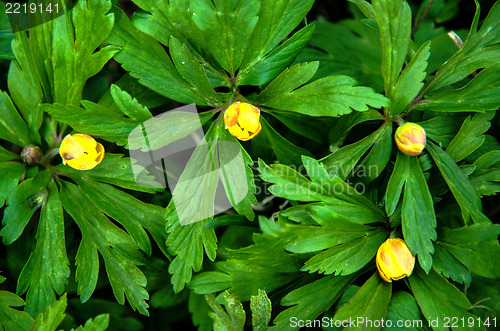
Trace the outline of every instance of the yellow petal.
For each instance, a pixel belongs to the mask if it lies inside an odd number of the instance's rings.
[[[259,120],[260,118],[260,110],[252,105],[245,103],[241,103],[240,108],[238,119],[238,123],[242,128],[247,130],[251,132],[256,132],[260,124]]]
[[[99,163],[103,160],[105,152],[103,145],[99,143],[97,143],[97,149],[96,147],[97,155],[96,162]]]
[[[84,134],[76,134],[72,136],[72,137],[83,147],[84,151],[93,150],[97,149],[96,148],[97,144],[96,140],[92,137],[88,135]]]
[[[63,160],[63,164],[65,164],[70,160],[78,158],[79,156],[83,154],[84,150],[82,146],[80,144],[74,137],[69,134],[63,139],[63,140],[60,146],[60,154]]]
[[[63,164],[67,164],[73,168],[79,170],[90,170],[99,164],[103,159],[105,151],[103,146],[92,137],[85,134],[76,134],[74,135],[67,135],[61,144],[60,149],[60,153],[63,159]]]
[[[405,242],[401,239],[395,238],[397,239],[389,239],[380,246],[377,252],[376,259],[376,263],[380,276],[386,281],[390,282],[393,280],[398,280],[411,275],[414,267],[415,259],[411,253]]]
[[[249,136],[249,135],[248,131],[242,129],[239,125],[234,125],[236,126],[229,127],[228,129],[231,134],[237,138],[244,141],[248,140]]]
[[[238,117],[240,110],[240,102],[235,102],[228,108],[224,114],[224,118],[225,128],[227,129],[231,127],[236,125],[238,121]]]
[[[73,168],[79,170],[89,170],[94,168],[94,167],[98,165],[98,163],[96,160],[89,157],[84,154],[80,157],[76,159],[68,161],[67,162],[68,165]]]
[[[259,133],[260,133],[262,126],[261,128],[261,124],[259,121],[258,126],[255,132],[251,133],[253,132],[250,132],[250,136],[249,136],[248,140],[253,138]]]
[[[397,145],[400,151],[408,155],[417,155],[421,154],[426,144],[426,134],[424,129],[420,125],[413,123],[407,122],[399,127],[396,131],[394,138]]]

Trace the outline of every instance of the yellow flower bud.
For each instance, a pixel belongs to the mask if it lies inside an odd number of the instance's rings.
[[[91,136],[84,134],[78,134],[72,135],[68,134],[63,140],[60,146],[59,152],[63,160],[63,164],[67,164],[71,167],[78,170],[88,170],[92,169],[100,163],[104,156],[104,149],[103,145],[99,143]]]
[[[401,239],[397,238],[395,239],[388,239],[378,249],[376,257],[376,264],[380,275],[385,281],[390,282],[393,280],[398,280],[411,275],[415,263],[415,259],[405,242]]]
[[[420,125],[413,123],[407,122],[397,128],[395,135],[395,141],[400,151],[408,155],[417,155],[421,154],[426,144],[426,134],[424,130]]]
[[[259,120],[260,116],[260,110],[254,106],[247,103],[235,102],[225,111],[224,118],[225,128],[228,129],[231,134],[240,140],[245,141],[252,139],[261,131],[261,124]]]

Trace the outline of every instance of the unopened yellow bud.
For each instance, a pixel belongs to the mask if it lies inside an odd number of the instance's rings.
[[[104,149],[103,145],[99,143],[91,136],[84,134],[78,134],[72,135],[68,134],[61,143],[59,151],[63,160],[63,164],[67,164],[71,167],[78,170],[88,170],[92,169],[100,163],[104,156]]]
[[[397,128],[395,135],[395,141],[400,151],[408,155],[417,155],[421,154],[426,144],[426,134],[424,130],[420,125],[413,123],[408,122]]]
[[[380,275],[385,281],[390,282],[393,280],[398,280],[411,275],[415,263],[415,259],[405,242],[401,239],[397,238],[395,239],[388,239],[378,249],[376,257],[376,264]]]
[[[256,107],[247,103],[235,102],[225,111],[224,118],[225,128],[228,129],[231,134],[240,140],[245,141],[252,139],[261,131],[260,114],[260,110]]]

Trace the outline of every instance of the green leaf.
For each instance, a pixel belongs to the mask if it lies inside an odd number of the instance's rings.
[[[382,60],[382,74],[384,78],[386,95],[388,95],[392,100],[395,95],[396,84],[405,60],[410,40],[411,30],[411,9],[406,1],[398,0],[373,0],[373,7],[378,24],[383,53]]]
[[[500,224],[481,223],[456,229],[441,228],[439,238],[440,244],[444,247],[469,269],[480,276],[490,278],[496,278],[500,277],[500,266],[497,262],[500,257],[500,246],[497,239],[500,234]]]
[[[49,185],[49,192],[41,210],[40,219],[36,236],[36,246],[18,279],[17,292],[22,294],[28,290],[25,309],[31,316],[35,317],[56,301],[55,293],[61,295],[64,291],[70,273],[65,241],[63,210],[56,184],[52,181]]]
[[[285,70],[281,73],[256,97],[255,101],[264,104],[275,99],[292,90],[297,88],[306,83],[312,78],[317,70],[319,65],[319,61],[314,61],[314,62],[298,64],[291,67]]]
[[[206,73],[203,67],[191,54],[186,45],[182,45],[173,35],[170,39],[169,48],[172,59],[175,66],[178,71],[182,76],[191,86],[193,90],[197,90],[210,104],[220,104],[222,100],[217,94],[211,86]],[[213,37],[220,39],[215,33]]]
[[[129,98],[122,94],[123,102],[123,106],[132,108],[134,116],[149,117],[143,109],[144,108],[152,109],[166,104],[170,102],[170,100],[162,96],[141,84],[134,78],[127,74],[125,74],[109,88],[99,100],[98,104],[117,113],[124,112],[126,110],[121,109],[116,103],[111,93],[115,86],[130,95],[131,98],[136,100],[139,106],[134,101],[129,105]],[[125,114],[129,113],[131,112],[127,109]]]
[[[311,283],[305,285],[288,293],[281,301],[281,306],[292,306],[279,314],[274,320],[275,325],[270,330],[299,330],[298,322],[294,327],[291,323],[294,317],[303,320],[312,320],[316,318],[331,307],[339,298],[349,285],[356,277],[356,275],[344,276],[334,276],[333,275],[323,277]]]
[[[431,324],[432,330],[448,330],[449,328],[444,326],[445,318],[456,317],[460,320],[462,317],[466,320],[471,317],[476,318],[466,310],[471,309],[471,305],[463,293],[432,269],[427,275],[422,269],[415,266],[413,273],[408,279],[413,294],[423,314],[427,320],[432,322],[438,319],[437,323]],[[476,326],[474,329],[481,329]]]
[[[392,174],[387,185],[385,196],[385,210],[388,216],[392,216],[396,209],[400,200],[402,190],[404,185],[408,178],[411,158],[407,157],[406,155],[401,153],[397,153],[396,161],[394,167]]]
[[[455,90],[450,90],[431,95],[418,103],[414,109],[421,110],[429,110],[441,112],[460,112],[497,110],[500,105],[500,65],[499,63],[489,66],[482,70],[465,86]],[[500,53],[497,57],[500,58]]]
[[[53,89],[55,103],[67,104],[76,106],[81,102],[83,88],[88,78],[96,75],[118,50],[115,46],[106,46],[95,52],[108,36],[112,29],[114,21],[114,15],[109,12],[111,5],[111,0],[100,0],[96,1],[82,0],[77,3],[68,14],[54,21],[53,32],[53,39],[51,59],[53,67],[54,82]]]
[[[391,297],[391,300],[387,309],[386,321],[385,325],[389,325],[392,321],[392,327],[383,326],[382,330],[412,330],[416,331],[423,330],[430,330],[427,322],[422,315],[415,299],[410,293],[403,291],[394,291]],[[400,321],[404,323],[402,325]],[[397,326],[401,324],[398,328]]]
[[[472,163],[479,159],[482,155],[486,154],[491,151],[500,150],[500,142],[498,139],[491,135],[487,134],[485,134],[485,139],[482,145],[478,148],[470,155],[464,160],[468,163]],[[469,172],[468,175],[470,174]]]
[[[392,134],[392,125],[384,124],[376,131],[362,139],[354,143],[345,146],[322,159],[322,161],[330,174],[337,176],[345,180],[349,175],[354,177],[354,170],[360,159],[373,145],[384,138],[386,142],[388,137]],[[368,163],[368,170],[371,171],[370,167],[372,164]],[[376,169],[379,174],[383,169]],[[378,156],[382,156],[382,153]]]
[[[76,271],[75,279],[78,284],[77,293],[80,297],[80,301],[84,303],[88,301],[92,295],[96,287],[99,273],[99,258],[97,249],[89,238],[82,238],[82,240],[78,249],[75,261]]]
[[[235,294],[230,294],[226,291],[223,296],[225,310],[216,301],[214,295],[210,294],[205,295],[206,300],[214,312],[209,312],[209,316],[214,320],[214,325],[213,323],[214,330],[229,331],[238,331],[243,330],[246,318],[245,312],[241,303]]]
[[[365,0],[349,0],[349,2],[354,3],[358,8],[367,18],[375,20],[376,19],[375,12],[372,5],[368,2]]]
[[[78,284],[78,292],[81,296],[81,301],[85,302],[91,295],[96,285],[99,267],[97,251],[102,255],[113,292],[118,302],[124,305],[124,295],[126,295],[131,307],[144,315],[148,315],[146,299],[150,297],[144,288],[147,282],[146,278],[136,265],[136,263],[144,263],[136,245],[126,232],[120,229],[101,213],[85,195],[81,189],[70,183],[64,182],[61,191],[61,198],[64,208],[75,221],[82,232],[82,241],[78,250],[76,260],[77,267],[76,272],[76,277]]]
[[[103,315],[99,315],[92,319],[92,318],[86,321],[83,327],[79,325],[79,327],[73,330],[77,331],[98,331],[105,330],[107,329],[109,325],[110,315],[108,314],[101,314]]]
[[[488,218],[482,213],[482,209],[480,197],[469,180],[450,155],[429,141],[426,148],[427,148],[439,169],[448,186],[452,192],[460,207],[463,219],[465,224],[469,224],[471,218],[475,223],[485,222],[489,222]]]
[[[155,0],[146,2],[137,0],[136,4],[149,13],[135,12],[132,21],[135,27],[154,38],[166,46],[168,46],[170,37],[173,36],[188,47],[190,51],[204,67],[212,87],[229,86],[228,78],[225,73],[220,67],[214,69],[215,60],[210,53],[211,47],[207,41],[207,37],[194,22],[193,17],[193,12],[190,7],[190,2],[183,0],[175,0],[167,2],[160,0]],[[203,16],[204,11],[196,13]],[[219,52],[221,50],[213,50]]]
[[[187,111],[181,111],[173,110],[142,123],[133,130],[128,137],[129,150],[140,149],[148,152],[152,150],[160,149],[187,136],[198,129],[214,116],[214,112],[201,113],[199,114]]]
[[[256,0],[222,0],[215,2],[203,0],[194,0],[190,2],[190,9],[193,14],[192,19],[198,28],[202,31],[206,38],[208,47],[211,53],[218,63],[232,76],[239,67],[247,50],[249,41],[259,18],[257,17],[260,7],[260,1]]]
[[[439,273],[448,278],[450,278],[458,283],[462,283],[469,287],[471,282],[471,274],[468,268],[460,262],[456,257],[451,254],[449,250],[442,246],[438,240],[438,243],[435,247],[435,252],[433,256],[433,268]]]
[[[460,128],[462,123],[465,119],[464,115],[460,113],[448,113],[443,116],[437,116],[433,117],[428,120],[417,123],[424,128],[427,138],[432,140],[436,142],[445,149],[454,138],[458,132]]]
[[[376,93],[370,87],[354,86],[357,82],[352,78],[347,76],[329,76],[315,81],[297,89],[287,91],[280,95],[275,96],[263,103],[265,106],[283,110],[287,110],[312,116],[336,116],[350,113],[354,110],[359,111],[365,111],[369,109],[368,106],[379,108],[390,105],[388,99],[381,95]],[[280,79],[279,75],[276,80]],[[273,81],[270,86],[275,82]]]
[[[3,238],[2,240],[5,245],[9,245],[19,238],[19,237],[35,212],[44,202],[48,193],[47,189],[50,179],[50,172],[44,171],[23,182],[14,189],[7,200],[7,206],[4,212],[2,223],[3,227],[0,234]]]
[[[364,22],[356,20],[344,20],[338,24],[334,24],[325,20],[320,18],[316,23],[316,28],[311,39],[308,44],[311,47],[306,47],[297,57],[296,62],[300,63],[314,61],[320,61],[320,66],[316,74],[316,78],[326,77],[332,75],[344,75],[355,77],[361,85],[370,86],[374,88],[377,92],[383,91],[384,85],[383,78],[381,75],[381,65],[382,59],[380,42],[380,38],[378,32],[365,24]],[[362,0],[362,2],[368,5],[373,9],[370,4]]]
[[[155,193],[157,189],[152,189],[158,185],[154,178],[143,168],[131,159],[120,154],[116,154],[106,153],[104,158],[100,164],[93,169],[83,172],[64,165],[60,165],[56,167],[58,173],[69,177],[75,180],[85,177],[96,181],[111,184],[126,189],[150,193]],[[137,180],[134,176],[135,172],[137,175]],[[137,183],[141,183],[142,187]]]
[[[219,123],[214,122],[205,136],[195,149],[181,173],[176,185],[172,193],[172,199],[169,204],[170,211],[166,211],[171,217],[179,220],[181,225],[185,225],[213,217],[215,214],[215,208],[214,204],[219,177],[220,164],[218,158],[218,147],[217,140],[219,136]]]
[[[221,197],[217,190],[219,179],[219,173],[228,200],[238,213],[244,214],[248,219],[253,219],[254,215],[251,205],[257,203],[253,193],[255,189],[253,174],[249,166],[252,162],[248,154],[243,149],[238,142],[223,129],[223,123],[220,119],[213,123],[204,139],[195,149],[183,171],[173,191],[173,198],[168,205],[166,214],[168,238],[167,244],[172,255],[177,255],[169,268],[173,275],[172,280],[175,292],[179,292],[191,279],[193,270],[199,272],[203,258],[203,250],[209,258],[214,261],[217,242],[214,230],[205,224],[216,214],[231,206],[225,205],[218,206],[217,202]],[[186,242],[192,243],[186,246]]]
[[[327,132],[322,130],[318,130],[318,127],[325,124],[330,122],[328,118],[324,118],[312,117],[286,111],[273,110],[269,110],[269,114],[278,120],[295,133],[299,135],[307,138],[317,143],[322,144],[326,140]]]
[[[500,151],[491,151],[481,156],[473,163],[474,171],[469,178],[476,191],[481,195],[492,195],[500,191]]]
[[[307,261],[301,271],[305,271],[322,273],[326,275],[332,274],[337,275],[348,275],[358,271],[366,265],[375,255],[379,247],[389,235],[384,231],[375,229],[373,230],[368,230],[364,233],[360,233],[360,237],[349,241],[345,241],[322,252],[314,256]]]
[[[423,44],[409,63],[402,72],[398,79],[392,95],[392,100],[390,110],[392,115],[397,115],[404,111],[407,105],[409,105],[421,90],[424,84],[423,82],[426,76],[427,61],[430,54],[430,41]]]
[[[352,179],[356,179],[362,182],[369,183],[379,177],[389,162],[391,156],[393,135],[392,122],[386,126],[379,138],[375,142],[367,155],[360,164],[356,167],[352,173]]]
[[[269,83],[273,79],[292,63],[292,62],[303,49],[311,37],[315,27],[314,21],[312,24],[308,25],[297,32],[282,44],[266,55],[258,62],[256,62],[254,66],[247,67],[238,74],[238,79],[237,83],[240,85],[261,85]]]
[[[209,259],[214,260],[217,239],[212,228],[207,227],[207,221],[211,220],[215,214],[229,208],[231,205],[225,205],[217,189],[219,181],[219,173],[227,198],[236,211],[251,220],[255,217],[251,204],[258,203],[253,195],[255,188],[252,169],[248,166],[253,163],[251,158],[236,140],[223,127],[223,123],[220,117],[210,128],[204,139],[195,149],[183,171],[173,191],[173,198],[168,205],[166,214],[168,238],[167,243],[172,254],[177,256],[172,263],[169,269],[174,274],[172,278],[175,292],[179,292],[187,282],[191,281],[192,270],[199,271],[203,260],[203,246]],[[193,247],[188,247],[186,240],[192,243]]]
[[[252,314],[252,325],[254,331],[267,330],[269,323],[271,319],[271,313],[272,307],[271,302],[267,295],[265,290],[260,290],[259,288],[258,294],[250,298],[250,306]]]
[[[2,180],[0,183],[0,208],[4,206],[6,200],[9,196],[11,192],[15,189],[21,177],[25,171],[25,167],[23,164],[15,162],[0,162],[0,177]],[[16,157],[15,154],[12,156]]]
[[[404,239],[414,256],[418,255],[419,262],[423,269],[428,273],[432,266],[432,258],[431,254],[434,253],[433,241],[437,240],[437,234],[435,230],[436,225],[437,225],[433,202],[427,183],[421,169],[418,158],[405,155],[404,157],[410,159],[405,181],[404,194],[402,209],[402,228]]]
[[[120,62],[125,70],[129,71],[131,76],[139,80],[140,83],[162,95],[182,103],[195,103],[201,105],[206,105],[210,104],[198,91],[194,90],[190,84],[184,80],[180,73],[175,68],[168,55],[159,43],[158,43],[151,37],[137,30],[131,23],[124,12],[114,7],[112,10],[115,16],[115,22],[112,33],[107,40],[110,43],[121,47],[121,51],[115,55],[115,59]]]
[[[44,313],[39,315],[33,323],[29,331],[47,331],[56,330],[59,325],[65,317],[65,312],[67,305],[67,296],[68,295],[64,294],[52,305],[47,308]]]
[[[391,299],[392,285],[391,283],[386,282],[379,277],[378,273],[374,273],[364,284],[349,301],[338,310],[337,311],[333,319],[336,321],[342,321],[364,317],[366,321],[370,320],[371,321],[380,320],[386,316],[387,312],[387,308]],[[364,330],[378,330],[379,328],[371,326],[365,323],[363,327]],[[347,327],[343,330],[351,330],[357,328]]]
[[[28,127],[19,114],[16,109],[10,97],[6,92],[0,91],[0,139],[4,139],[17,145],[23,147],[27,145],[31,142],[29,135]]]
[[[367,199],[361,194],[343,181],[337,176],[330,177],[323,165],[311,158],[303,156],[303,163],[312,181],[309,180],[304,176],[293,169],[279,164],[267,165],[261,160],[259,160],[259,169],[262,179],[275,185],[268,187],[269,192],[277,196],[292,200],[301,201],[322,201],[337,208],[347,208],[351,211],[356,208],[365,213],[364,217],[365,221],[375,222],[384,220],[383,213]]]
[[[490,128],[490,121],[495,117],[495,112],[491,111],[491,112],[475,114],[473,118],[469,115],[464,121],[460,130],[451,142],[446,149],[447,153],[452,156],[455,162],[458,162],[464,159],[482,145],[485,139],[484,133]]]
[[[132,96],[128,93],[116,85],[112,84],[110,88],[112,98],[122,112],[127,116],[135,120],[140,121],[146,121],[153,117],[152,116],[148,109],[140,104],[136,98],[132,98]]]
[[[234,137],[226,130],[222,126],[223,124],[221,120],[220,127],[220,140],[218,143],[218,153],[220,168],[220,179],[224,187],[226,195],[238,214],[245,215],[248,220],[253,220],[255,216],[252,206],[257,204],[257,200],[254,195],[256,189],[252,167],[253,161],[250,156]]]
[[[36,132],[35,136],[39,141],[38,130],[42,122],[43,113],[39,107],[39,105],[45,97],[41,87],[35,61],[30,46],[30,41],[27,37],[25,31],[16,32],[12,44],[12,48],[17,61],[11,61],[8,76],[8,86],[12,99],[25,120],[32,133]],[[35,37],[30,38],[35,40]]]
[[[185,285],[191,281],[193,271],[196,272],[200,271],[203,261],[204,251],[211,260],[215,260],[217,245],[217,238],[213,228],[207,228],[205,225],[206,221],[201,221],[194,223],[181,226],[173,206],[169,203],[165,217],[167,220],[167,228],[168,235],[166,243],[170,254],[176,256],[171,263],[169,267],[169,271],[172,275],[171,281],[174,286],[174,292],[178,293],[183,289]]]
[[[42,109],[58,121],[69,124],[75,130],[95,137],[99,137],[105,140],[116,143],[121,146],[128,144],[128,137],[131,131],[140,123],[132,119],[121,116],[110,110],[89,101],[82,101],[84,108],[60,104],[46,104],[42,105]]]
[[[225,255],[228,259],[225,261],[216,263],[217,271],[208,271],[195,276],[189,285],[197,294],[204,294],[211,293],[228,289],[231,293],[235,293],[243,301],[249,300],[252,295],[256,295],[260,289],[264,288],[270,292],[285,285],[286,284],[301,276],[300,269],[304,261],[302,257],[286,252],[285,247],[288,243],[287,238],[283,237],[277,238],[259,234],[253,236],[254,245],[234,250],[229,250]]]
[[[258,22],[247,45],[245,57],[241,65],[241,71],[244,71],[257,65],[270,52],[298,26],[301,21],[305,18],[307,13],[311,8],[314,2],[313,0],[261,0],[261,6],[258,15]]]
[[[8,150],[1,146],[0,147],[0,161],[8,161],[16,159],[19,159],[20,157],[14,153]]]
[[[361,123],[369,121],[380,120],[381,118],[379,112],[374,110],[369,110],[366,112],[354,112],[336,119],[333,125],[330,129],[328,133],[328,142],[331,144],[330,149],[334,151],[340,148],[340,147],[345,141],[348,135],[355,126]]]
[[[25,305],[24,301],[20,297],[13,293],[6,291],[0,290],[0,330],[29,330],[33,320],[30,315],[26,312],[13,308],[14,307],[21,307]],[[0,284],[5,280],[2,276],[3,280],[0,279]]]
[[[427,89],[429,92],[460,81],[479,69],[485,68],[498,62],[500,55],[500,49],[496,46],[500,41],[500,37],[497,32],[500,26],[500,3],[496,2],[491,9],[488,15],[484,21],[479,31],[477,29],[480,13],[479,3],[476,0],[476,12],[474,16],[474,20],[468,36],[463,45],[438,71]]]
[[[151,233],[154,239],[158,242],[160,247],[163,246],[166,238],[164,231],[164,209],[158,206],[147,204],[122,191],[107,184],[101,183],[82,178],[76,180],[78,184],[87,197],[104,213],[112,218],[121,224],[129,234],[139,248],[149,255],[151,254],[151,244],[148,236],[144,229],[145,228]]]
[[[16,57],[22,67],[25,79],[21,78],[21,83],[25,80],[32,82],[33,94],[26,100],[36,99],[40,98],[44,102],[54,102],[54,61],[56,50],[54,50],[56,44],[53,42],[54,32],[54,28],[56,25],[55,19],[51,19],[51,13],[46,15],[40,15],[44,24],[37,25],[29,29],[29,39],[24,31],[16,33],[15,41],[13,41],[13,48],[17,48]],[[65,16],[57,25],[65,29],[74,28]],[[65,13],[67,9],[60,1],[61,11]],[[60,39],[58,45],[64,44],[64,39]],[[60,30],[56,34],[63,35]],[[20,103],[22,109],[24,103]]]
[[[262,117],[261,117],[260,121],[262,126],[262,130],[261,134],[265,134],[268,142],[272,147],[279,161],[284,164],[291,165],[300,165],[302,155],[313,156],[309,151],[303,148],[297,146],[287,140],[282,136]]]

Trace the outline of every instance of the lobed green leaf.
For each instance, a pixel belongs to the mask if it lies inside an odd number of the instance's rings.
[[[431,254],[434,253],[433,241],[436,241],[437,235],[435,228],[437,224],[432,197],[426,181],[417,158],[412,156],[402,155],[403,158],[410,158],[405,181],[403,204],[402,205],[402,228],[404,239],[414,256],[418,255],[419,262],[423,269],[428,273],[432,266],[432,258]]]
[[[482,208],[480,198],[478,194],[469,180],[450,155],[437,146],[430,142],[429,141],[427,148],[435,162],[458,203],[461,209],[463,219],[465,224],[469,224],[471,218],[475,223],[485,222],[489,222],[488,218],[482,213]]]
[[[398,79],[392,95],[390,111],[392,115],[397,115],[404,111],[407,106],[413,101],[424,85],[424,80],[426,76],[427,61],[430,54],[430,41],[423,44],[406,67],[404,69]]]
[[[275,325],[269,330],[281,330],[285,329],[292,330],[298,330],[299,326],[293,327],[290,324],[291,318],[300,316],[302,320],[312,320],[316,318],[331,307],[339,298],[349,285],[356,277],[356,275],[344,276],[336,276],[330,275],[305,285],[288,293],[281,301],[281,306],[293,306],[279,313],[274,320]]]
[[[47,170],[37,174],[32,178],[26,180],[14,188],[7,200],[7,204],[2,221],[3,228],[0,232],[0,236],[3,236],[2,240],[5,245],[9,245],[19,238],[19,237],[37,209],[43,205],[48,193],[47,189],[50,179],[50,174]]]
[[[367,321],[371,321],[380,320],[386,316],[387,312],[387,307],[391,299],[392,289],[392,284],[388,283],[381,279],[377,272],[363,284],[363,285],[349,301],[338,309],[333,318],[336,321],[355,320],[360,317],[362,317]],[[367,330],[377,330],[380,329],[374,326],[369,326],[366,322],[362,329]],[[355,327],[346,327],[345,330],[357,329]]]
[[[382,74],[384,78],[386,95],[394,100],[397,81],[404,64],[410,40],[411,32],[411,9],[407,2],[402,0],[374,0],[372,4],[380,33],[380,38],[382,45]],[[398,105],[395,110],[402,106]]]
[[[466,310],[471,309],[471,305],[466,297],[462,292],[432,269],[428,274],[416,266],[411,277],[409,277],[409,283],[414,296],[423,314],[427,320],[438,320],[438,325],[433,325],[432,330],[449,330],[444,326],[445,318],[451,316],[456,317],[460,320],[462,317],[466,320],[471,317],[476,318]],[[474,330],[482,328],[475,324]]]
[[[113,292],[118,302],[124,305],[124,296],[126,295],[131,307],[144,315],[148,315],[146,299],[150,297],[144,288],[147,282],[146,278],[136,265],[144,263],[135,243],[129,235],[114,224],[97,209],[80,188],[64,181],[61,191],[61,198],[64,208],[75,221],[82,232],[82,240],[76,256],[77,263],[76,277],[78,284],[78,292],[81,296],[81,301],[85,302],[91,295],[95,288],[98,276],[99,266],[97,251],[102,255]]]
[[[64,291],[70,273],[65,240],[63,210],[58,190],[55,183],[51,182],[49,185],[49,192],[41,211],[36,237],[36,245],[35,249],[31,254],[18,279],[17,292],[21,294],[27,291],[25,309],[31,316],[35,317],[44,312],[46,308],[53,304],[56,300],[55,294],[61,295]]]

